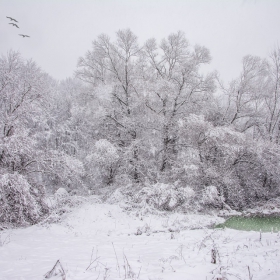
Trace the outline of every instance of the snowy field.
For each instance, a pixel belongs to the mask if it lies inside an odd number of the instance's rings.
[[[144,217],[138,216],[134,213],[127,214],[117,205],[87,203],[66,216],[64,220],[58,224],[35,225],[27,228],[1,231],[0,264],[0,280],[42,280],[59,259],[66,275],[55,275],[48,279],[83,279],[87,280],[104,279],[144,279],[157,280],[161,279],[196,280],[225,279],[260,280],[280,280],[280,234],[276,233],[245,232],[227,229],[223,230],[215,230],[207,228],[214,223],[224,221],[219,217],[208,216],[173,214],[166,216],[149,215]],[[212,263],[213,253],[216,254],[216,264]],[[56,271],[62,270],[58,265]]]

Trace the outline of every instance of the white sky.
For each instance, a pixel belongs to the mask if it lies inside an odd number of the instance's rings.
[[[91,43],[100,33],[106,33],[112,38],[119,29],[129,28],[138,36],[140,44],[153,36],[159,40],[174,32],[182,29],[191,45],[200,44],[209,48],[213,59],[208,70],[217,69],[225,81],[236,77],[240,73],[242,57],[249,54],[267,57],[269,53],[280,41],[280,0],[126,0],[0,0],[0,54],[4,54],[11,49],[20,51],[24,58],[32,58],[45,71],[57,79],[63,79],[73,75],[79,57],[84,55],[87,50],[91,49]],[[10,20],[6,16],[12,17],[18,20],[19,29],[8,24]],[[31,38],[22,38],[18,34],[29,34]]]

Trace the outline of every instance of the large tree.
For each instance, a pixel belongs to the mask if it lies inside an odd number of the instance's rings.
[[[140,138],[141,109],[139,110],[141,90],[141,78],[139,69],[142,65],[141,49],[137,42],[137,37],[129,30],[118,30],[116,41],[113,42],[107,35],[102,34],[93,43],[93,49],[87,52],[85,57],[79,59],[78,65],[77,76],[82,80],[90,84],[95,86],[95,90],[98,97],[103,100],[104,115],[103,132],[107,131],[105,136],[111,142],[117,145],[121,151],[122,155],[122,165],[126,172],[131,174],[132,178],[137,182],[140,176],[139,167],[139,149],[138,142]]]
[[[0,111],[0,162],[1,169],[10,172],[27,172],[27,169],[34,168],[36,164],[37,151],[33,136],[34,128],[43,118],[43,105],[50,89],[48,85],[49,77],[44,73],[40,69],[33,61],[24,61],[21,57],[19,53],[11,51],[5,56],[0,59]]]
[[[168,38],[162,40],[158,47],[155,39],[148,40],[145,45],[145,53],[148,59],[152,75],[150,81],[150,85],[146,105],[154,114],[154,125],[155,129],[159,129],[160,147],[161,159],[159,169],[162,173],[167,167],[172,165],[176,151],[182,147],[178,138],[178,123],[179,119],[184,117],[195,111],[202,110],[203,105],[208,101],[214,89],[214,83],[212,74],[205,76],[199,72],[201,66],[210,62],[211,58],[208,49],[197,45],[192,48],[187,41],[184,34],[181,31],[168,36]]]

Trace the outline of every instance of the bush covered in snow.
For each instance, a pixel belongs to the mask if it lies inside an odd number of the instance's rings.
[[[59,188],[55,193],[55,197],[57,201],[63,200],[64,199],[68,197],[69,195],[67,191],[65,191],[67,190],[63,188]]]
[[[44,189],[30,185],[26,178],[21,175],[17,173],[11,174],[8,173],[0,176],[0,222],[5,223],[9,223],[15,225],[21,225],[34,224],[39,221],[42,216],[48,212],[48,206],[43,202],[44,193]]]
[[[86,159],[88,168],[91,175],[94,179],[95,184],[99,186],[106,185],[111,185],[115,178],[117,169],[117,165],[119,158],[118,152],[116,147],[106,139],[99,139],[95,144],[93,151],[88,155]]]
[[[50,198],[51,203],[50,204],[50,214],[43,222],[43,224],[50,223],[56,223],[61,221],[63,216],[66,214],[70,213],[76,208],[80,206],[84,203],[89,201],[92,203],[100,202],[100,200],[99,200],[94,197],[87,197],[75,195],[70,195],[64,188],[60,188],[55,192],[54,197]]]
[[[140,203],[141,201],[145,200],[147,204],[159,210],[164,210],[171,211],[175,209],[179,206],[186,202],[194,195],[194,191],[189,187],[183,188],[182,187],[178,188],[176,186],[162,183],[158,183],[152,186],[144,187],[135,197],[135,201]]]
[[[56,211],[64,213],[67,212],[69,212],[70,209],[78,206],[82,204],[82,203],[87,199],[81,196],[75,196],[77,195],[70,196],[67,191],[63,188],[59,188],[56,192],[54,196],[55,200],[54,201],[53,209]]]
[[[178,184],[171,184],[157,183],[153,185],[139,186],[132,184],[109,191],[104,196],[104,201],[114,204],[118,204],[127,211],[136,210],[144,215],[145,213],[160,214],[160,211],[176,211],[186,213],[213,213],[217,213],[217,210],[224,209],[232,211],[229,205],[227,205],[223,196],[219,191],[216,186],[205,186],[199,189],[194,189],[188,186],[184,187]]]
[[[189,203],[191,199],[195,194],[194,190],[189,187],[177,187],[176,185],[157,183],[156,184],[143,187],[144,188],[135,188],[131,186],[124,187],[116,190],[110,196],[107,201],[113,203],[127,202],[135,207],[140,207],[147,206],[157,210],[172,211],[178,207],[186,203]]]
[[[219,195],[217,188],[214,186],[206,186],[203,191],[202,196],[202,204],[210,206],[215,206],[213,207],[221,208],[224,202],[224,198],[223,197]]]

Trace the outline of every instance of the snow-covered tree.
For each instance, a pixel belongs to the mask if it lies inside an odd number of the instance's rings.
[[[108,140],[122,148],[122,157],[124,157],[123,164],[127,165],[122,167],[131,175],[132,179],[138,182],[140,177],[140,154],[139,139],[141,139],[140,132],[141,117],[144,113],[141,109],[141,80],[142,80],[139,69],[142,65],[142,52],[137,42],[137,38],[129,29],[117,31],[117,40],[112,42],[108,36],[103,34],[98,37],[93,43],[93,49],[87,53],[85,57],[79,60],[78,65],[77,76],[85,82],[98,86],[95,93],[101,98],[107,98],[107,102],[103,102],[106,116],[102,127],[107,129],[106,136]],[[101,97],[101,93],[105,95]]]
[[[74,123],[77,119],[77,109],[74,121],[69,121],[73,116],[68,114],[70,110],[70,104],[66,103],[69,108],[61,107],[54,96],[60,94],[60,100],[64,100],[57,83],[39,68],[33,61],[25,60],[17,52],[11,51],[0,59],[0,176],[5,182],[0,187],[3,196],[15,194],[20,203],[25,203],[23,207],[30,205],[30,210],[33,214],[25,221],[32,223],[41,218],[42,214],[47,212],[46,208],[43,212],[35,210],[34,205],[41,205],[45,195],[44,185],[48,192],[52,192],[52,187],[57,188],[70,185],[83,186],[81,178],[84,174],[84,167],[79,158],[75,157],[76,153],[74,149],[70,150],[69,146],[75,144],[73,138],[60,141],[61,133],[66,138],[71,138],[78,125]],[[22,223],[26,218],[22,218],[27,210],[22,214],[13,207],[12,211],[17,211],[11,214],[12,218],[11,222]],[[56,129],[60,125],[60,135]],[[65,132],[72,131],[70,136]],[[12,194],[6,194],[7,190]],[[31,199],[35,199],[34,204]],[[14,207],[22,207],[19,205]]]
[[[95,144],[93,151],[88,155],[86,159],[88,163],[89,167],[88,169],[91,171],[90,177],[91,175],[94,179],[95,185],[110,185],[113,183],[118,169],[119,155],[116,147],[106,139],[99,139]]]
[[[264,114],[265,122],[265,127],[266,129],[263,136],[266,136],[271,142],[275,142],[279,144],[280,130],[280,48],[278,47],[271,52],[269,63],[269,81],[266,86],[265,91],[264,98],[265,116]]]
[[[238,78],[231,81],[228,87],[224,87],[220,81],[221,88],[224,94],[222,97],[226,99],[225,101],[224,110],[222,118],[223,123],[235,125],[240,131],[244,132],[252,128],[256,130],[262,121],[263,101],[264,93],[268,84],[268,64],[266,60],[255,56],[248,55],[243,58],[242,65],[242,70]]]
[[[44,196],[44,188],[41,186],[32,185],[27,181],[25,177],[17,173],[8,173],[0,176],[0,223],[10,223],[16,225],[20,225],[33,224],[39,221],[42,216],[48,212],[48,207],[45,203],[43,198]]]
[[[209,63],[211,59],[208,49],[197,45],[192,48],[186,39],[184,33],[180,32],[169,35],[167,39],[163,39],[159,47],[156,43],[155,39],[148,40],[145,45],[145,53],[148,60],[150,68],[152,69],[151,74],[150,83],[146,100],[146,105],[154,114],[154,129],[159,130],[160,146],[160,152],[161,157],[159,168],[161,172],[172,166],[172,161],[176,160],[176,154],[178,150],[178,132],[179,128],[177,124],[178,119],[191,113],[202,109],[204,103],[210,98],[214,89],[213,74],[205,76],[199,73],[200,66]]]
[[[2,56],[0,60],[0,80],[1,86],[0,93],[0,166],[2,170],[4,169],[11,173],[16,171],[21,173],[26,172],[28,168],[36,164],[37,153],[36,144],[33,137],[34,128],[42,119],[43,115],[41,111],[45,100],[44,99],[48,94],[49,89],[48,85],[49,79],[47,75],[41,71],[39,67],[32,61],[24,61],[18,53],[11,51],[6,56]]]

